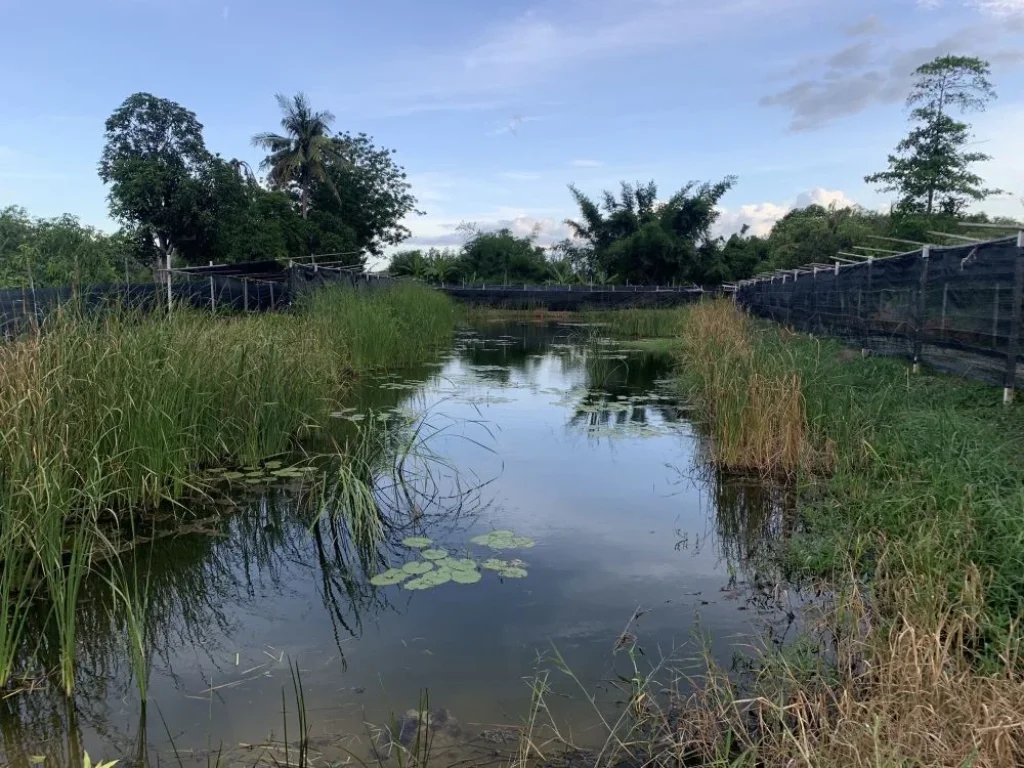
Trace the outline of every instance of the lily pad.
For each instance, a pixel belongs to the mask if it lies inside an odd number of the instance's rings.
[[[449,558],[444,563],[448,568],[454,571],[459,570],[476,570],[477,564],[474,560],[466,558]]]
[[[528,575],[527,569],[515,566],[509,566],[498,571],[499,575],[505,578],[513,579],[524,578]]]
[[[502,530],[474,537],[470,542],[497,550],[528,548],[532,547],[536,544],[534,540],[524,536],[519,536],[511,531],[506,531]]]
[[[428,560],[434,561],[443,560],[448,557],[448,553],[446,550],[438,549],[426,549],[421,552],[422,557]]]
[[[401,570],[392,568],[371,578],[370,583],[375,586],[388,586],[395,585],[408,578],[411,574]]]
[[[224,472],[223,477],[228,480],[235,480],[243,478],[245,476],[244,473],[235,471]]]
[[[418,560],[409,562],[403,565],[402,570],[407,573],[413,575],[421,575],[433,570],[434,567],[432,563],[425,561]]]
[[[448,582],[452,577],[449,572],[442,570],[433,570],[417,578],[413,579],[407,582],[403,585],[405,589],[412,590],[420,590],[435,587]]]
[[[490,558],[482,563],[482,567],[489,570],[500,571],[511,566],[508,562],[500,559]]]
[[[475,569],[472,570],[456,569],[451,571],[451,580],[458,584],[471,584],[479,582],[483,576]]]
[[[283,461],[275,460],[263,462],[266,469],[273,470],[280,469],[283,465]]]
[[[432,544],[432,540],[425,537],[410,537],[403,539],[402,544],[407,547],[419,549],[424,549],[428,547]]]

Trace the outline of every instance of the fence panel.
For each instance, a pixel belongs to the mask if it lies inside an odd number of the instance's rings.
[[[809,269],[740,283],[736,293],[737,301],[753,313],[806,332],[828,334],[876,354],[900,357],[948,372],[1011,388],[1021,379],[1021,290],[1019,272],[1024,266],[1024,249],[1015,238],[951,247],[928,246],[927,255],[923,250],[831,268]]]

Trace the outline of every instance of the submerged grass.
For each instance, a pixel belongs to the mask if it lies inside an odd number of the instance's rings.
[[[25,604],[34,600],[50,606],[50,626],[60,650],[57,678],[69,696],[74,686],[75,609],[82,581],[96,552],[104,549],[102,527],[164,502],[175,502],[193,487],[196,472],[206,466],[247,465],[329,433],[340,400],[353,378],[370,371],[392,369],[424,360],[449,341],[454,326],[451,305],[442,294],[417,286],[401,286],[388,290],[324,289],[291,313],[221,318],[183,309],[168,317],[127,313],[83,314],[65,307],[39,328],[0,347],[0,603],[6,627],[0,634],[0,688],[7,687],[18,670],[15,660],[27,640],[23,635]],[[126,600],[130,593],[117,583]]]

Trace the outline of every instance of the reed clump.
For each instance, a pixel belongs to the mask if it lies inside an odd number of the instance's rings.
[[[139,512],[163,503],[174,503],[193,487],[196,473],[208,466],[245,465],[296,447],[337,423],[331,417],[354,378],[371,370],[396,368],[426,359],[451,340],[454,314],[446,297],[419,286],[402,286],[389,290],[324,289],[289,313],[224,317],[181,308],[169,315],[111,311],[90,314],[65,306],[40,326],[0,347],[0,617],[7,622],[0,636],[0,690],[19,673],[17,659],[31,659],[41,639],[27,637],[25,621],[31,604],[50,606],[47,647],[58,647],[59,684],[70,695],[74,685],[76,604],[84,575],[90,571],[95,552],[108,556],[103,527],[113,522],[124,524]],[[184,520],[188,511],[175,505]]]
[[[668,308],[647,308],[637,307],[608,310],[585,310],[579,314],[582,322],[602,326],[612,337],[631,340],[657,338],[676,337],[681,335],[688,317],[688,313],[686,307]]]
[[[729,301],[701,302],[686,310],[685,329],[682,333],[679,351],[683,381],[700,411],[701,420],[708,431],[710,456],[714,463],[725,469],[773,475],[790,474],[825,463],[827,454],[812,444],[804,400],[802,373],[792,358],[765,353],[756,342],[750,321]]]

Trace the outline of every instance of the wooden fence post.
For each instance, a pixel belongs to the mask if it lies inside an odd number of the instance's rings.
[[[1012,294],[1013,300],[1010,335],[1008,346],[1003,399],[1004,404],[1008,405],[1013,402],[1015,394],[1015,381],[1020,345],[1022,306],[1024,299],[1024,229],[1018,232],[1015,265],[1015,276]]]
[[[244,310],[247,312],[249,309],[249,298],[248,283],[248,279],[243,277],[242,279],[243,285],[243,300]]]
[[[926,245],[922,248],[921,257],[920,275],[915,314],[915,329],[913,349],[913,373],[918,374],[920,370],[923,332],[926,310],[928,270],[930,258],[930,246]]]

